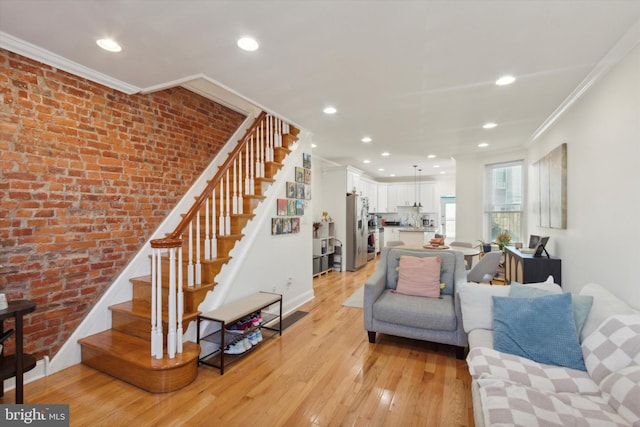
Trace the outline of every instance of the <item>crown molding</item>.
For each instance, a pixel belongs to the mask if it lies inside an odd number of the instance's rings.
[[[574,90],[542,124],[536,129],[527,145],[529,145],[538,138],[561,117],[564,112],[576,102],[601,78],[617,63],[629,53],[636,45],[640,43],[640,21],[636,21],[626,32],[610,50],[595,66],[586,77]]]
[[[256,115],[261,110],[255,103],[233,90],[201,73],[195,75],[189,76],[172,81],[149,87],[142,89],[143,94],[151,93],[157,91],[179,86],[183,87],[197,94],[233,110],[246,115],[252,114]]]
[[[134,94],[140,92],[140,88],[126,83],[67,59],[61,56],[6,33],[0,30],[0,47],[15,53],[64,71],[128,94]]]

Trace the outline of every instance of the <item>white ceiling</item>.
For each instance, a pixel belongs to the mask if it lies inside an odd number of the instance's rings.
[[[566,1],[562,0],[462,1],[396,1],[300,0],[294,1],[118,0],[0,0],[0,46],[11,50],[25,41],[26,51],[43,50],[48,55],[86,67],[87,75],[96,75],[120,84],[123,91],[134,92],[166,87],[201,75],[314,133],[314,155],[359,168],[374,177],[383,179],[391,173],[413,178],[415,164],[422,168],[424,177],[444,171],[451,174],[456,170],[452,157],[479,153],[478,142],[491,144],[482,150],[502,150],[525,146],[561,105],[588,79],[617,46],[637,43],[640,24],[640,0]],[[109,35],[124,46],[120,54],[107,53],[96,46],[95,40]],[[260,50],[250,53],[237,49],[236,39],[247,34],[259,40]],[[512,74],[518,79],[512,86],[498,87],[493,82],[503,74]],[[326,105],[336,106],[338,113],[330,117],[321,112]],[[487,131],[481,126],[491,120],[499,126]],[[365,134],[374,140],[369,145],[359,141]],[[427,154],[437,154],[437,159],[427,160]],[[392,154],[381,158],[383,150]]]

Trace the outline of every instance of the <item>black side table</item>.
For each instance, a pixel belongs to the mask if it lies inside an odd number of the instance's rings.
[[[23,353],[23,316],[34,311],[36,306],[33,302],[26,300],[16,300],[8,302],[8,308],[0,311],[0,334],[4,333],[4,319],[15,318],[15,355],[4,355],[0,356],[0,397],[4,395],[4,380],[15,376],[15,404],[23,404],[23,374],[36,366],[36,359],[32,355]]]

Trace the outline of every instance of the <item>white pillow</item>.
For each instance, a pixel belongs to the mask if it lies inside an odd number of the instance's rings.
[[[555,283],[552,275],[549,275],[547,279],[543,282],[530,283],[522,284],[516,282],[512,282],[510,286],[525,286],[542,290],[555,294],[559,294],[563,292],[561,286]]]
[[[463,327],[466,333],[476,329],[482,329],[493,330],[493,296],[501,296],[508,297],[510,289],[509,286],[468,283],[458,286],[458,297],[460,301],[463,320]]]
[[[580,341],[583,342],[592,333],[610,316],[616,314],[620,315],[635,314],[640,315],[640,311],[635,310],[622,300],[616,296],[607,289],[601,285],[593,283],[589,283],[580,290],[579,294],[593,297],[593,304],[590,310],[580,335]]]

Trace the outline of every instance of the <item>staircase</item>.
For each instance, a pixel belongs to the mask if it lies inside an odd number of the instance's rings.
[[[133,287],[133,300],[111,306],[112,329],[80,339],[82,363],[151,392],[170,392],[184,387],[196,378],[200,348],[196,343],[182,340],[182,333],[199,313],[197,308],[207,295],[216,285],[215,279],[223,266],[231,261],[230,252],[243,237],[242,231],[253,218],[255,209],[265,198],[264,194],[298,137],[299,130],[285,122],[263,112],[257,118],[199,197],[173,232],[166,237],[151,242],[150,274],[130,279]]]

